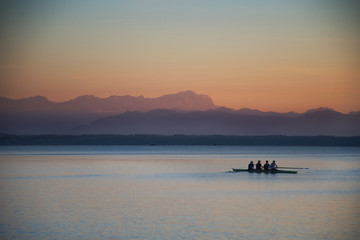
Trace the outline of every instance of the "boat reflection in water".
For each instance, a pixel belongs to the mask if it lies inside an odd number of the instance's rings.
[[[241,169],[234,169],[233,167],[233,172],[241,172],[258,173],[268,173],[275,174],[279,173],[296,174],[297,172],[298,171],[284,170],[257,170],[253,169],[255,170]]]

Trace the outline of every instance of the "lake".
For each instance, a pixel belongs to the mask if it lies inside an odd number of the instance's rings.
[[[0,146],[0,239],[186,239],[360,239],[360,148],[350,147],[262,147],[228,146]],[[279,166],[307,168],[298,170],[298,174],[274,174],[239,172],[229,172],[233,168],[247,168],[247,163],[259,160],[276,160]]]

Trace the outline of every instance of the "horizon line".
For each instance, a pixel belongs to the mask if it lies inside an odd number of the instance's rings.
[[[211,96],[207,94],[199,94],[192,90],[184,90],[173,93],[169,93],[154,97],[146,97],[142,94],[136,96],[128,94],[120,95],[109,95],[105,97],[99,97],[93,94],[85,94],[74,97],[67,100],[59,101],[54,101],[43,95],[34,95],[26,97],[14,98],[6,97],[1,95],[0,98],[4,98],[12,101],[16,101],[34,98],[44,98],[48,101],[54,103],[63,103],[75,100],[81,97],[93,97],[97,99],[107,99],[113,97],[129,97],[149,99],[159,98],[164,96],[171,95],[176,95],[182,93],[192,93],[198,96],[205,96],[209,97],[214,104],[215,108],[211,108],[202,111],[221,109],[219,108],[224,108],[235,111],[244,110],[249,110],[258,111],[266,113],[268,112],[281,113],[297,113],[302,114],[312,110],[325,109],[333,110],[334,111],[345,114],[348,114],[356,112],[360,112],[360,109],[348,111],[349,112],[340,111],[332,107],[326,106],[311,107],[306,110],[302,112],[293,110],[284,111],[268,110],[261,110],[257,108],[245,107],[237,108],[233,108],[225,106],[215,104]]]

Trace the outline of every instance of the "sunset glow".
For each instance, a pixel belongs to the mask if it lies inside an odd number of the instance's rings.
[[[209,95],[217,105],[238,109],[245,107],[267,111],[301,111],[322,106],[330,107],[342,112],[360,111],[360,90],[360,34],[357,27],[359,4],[355,1],[237,1],[203,0],[195,1],[161,0],[49,1],[0,1],[0,28],[1,36],[0,75],[0,96],[14,99],[40,95],[54,101],[62,101],[86,94],[102,97],[113,95],[127,95],[151,97],[187,90]]]

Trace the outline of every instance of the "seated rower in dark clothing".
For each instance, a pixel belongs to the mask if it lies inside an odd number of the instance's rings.
[[[278,167],[274,159],[270,166],[271,170],[277,170]]]
[[[248,166],[248,170],[254,170],[254,166],[253,161],[251,161]]]
[[[258,162],[256,165],[256,170],[262,170],[262,167],[261,162],[259,159]]]
[[[270,165],[267,159],[266,162],[263,167],[264,167],[264,170],[269,170]]]

